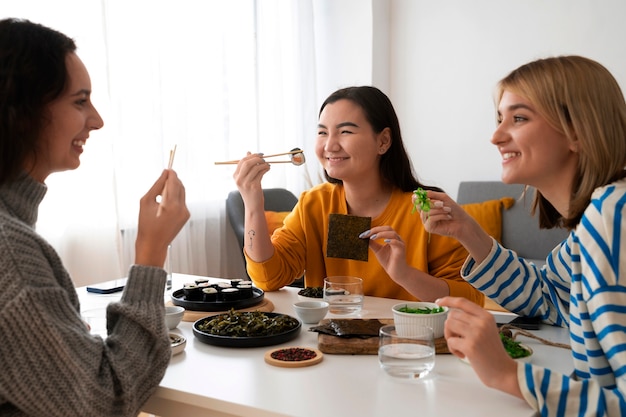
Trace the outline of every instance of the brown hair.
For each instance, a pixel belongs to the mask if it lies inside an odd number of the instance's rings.
[[[621,90],[616,80],[606,68],[597,62],[580,56],[560,56],[533,61],[517,68],[499,82],[496,92],[496,104],[500,101],[505,90],[519,95],[529,100],[552,127],[566,136],[567,140],[578,143],[579,161],[571,192],[568,217],[564,218],[537,189],[533,204],[533,212],[539,210],[540,227],[547,228],[562,226],[571,229],[577,225],[590,201],[591,195],[596,188],[610,183],[625,176],[626,156],[626,104]]]
[[[36,156],[36,147],[41,131],[47,122],[47,105],[63,93],[67,81],[66,56],[77,49],[73,40],[60,32],[26,20],[9,18],[0,20],[0,185],[12,180],[24,169],[23,165],[28,155]]]

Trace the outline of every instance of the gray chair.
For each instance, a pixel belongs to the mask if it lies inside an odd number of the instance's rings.
[[[457,198],[458,204],[467,204],[508,197],[513,197],[516,201],[512,207],[503,211],[502,220],[502,243],[504,247],[516,251],[518,255],[539,265],[545,264],[545,258],[553,248],[567,237],[568,231],[560,228],[546,229],[539,228],[537,215],[531,216],[530,209],[535,190],[530,187],[525,196],[521,198],[525,186],[518,184],[506,184],[499,181],[465,181],[460,183]]]
[[[245,231],[244,226],[245,212],[243,200],[238,190],[229,192],[226,201],[226,208],[228,219],[240,245],[241,253],[244,263],[244,268],[246,261],[243,252]],[[294,194],[288,190],[280,188],[263,189],[264,197],[264,207],[266,211],[276,211],[278,212],[291,211],[296,204],[298,200]],[[305,285],[302,277],[295,280],[290,286],[299,287],[301,288]],[[248,275],[246,270],[246,278],[251,279]]]

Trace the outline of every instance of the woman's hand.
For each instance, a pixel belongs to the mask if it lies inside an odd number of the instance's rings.
[[[417,269],[409,265],[406,260],[406,244],[394,229],[389,226],[376,226],[358,236],[363,239],[369,239],[369,246],[372,250],[380,263],[392,280],[419,299],[425,301],[433,301],[438,298],[449,294],[449,288],[445,281],[435,277],[426,272]]]
[[[270,169],[270,165],[262,158],[262,154],[254,154],[247,152],[246,156],[240,160],[233,176],[243,201],[245,210],[244,219],[244,229],[246,236],[246,242],[244,249],[249,258],[257,262],[261,262],[270,258],[274,252],[274,248],[271,242],[266,220],[265,215],[264,200],[264,196],[261,182],[263,177]]]
[[[451,353],[461,358],[467,358],[482,382],[487,385],[523,399],[517,379],[517,364],[507,353],[500,338],[495,320],[491,313],[467,299],[456,297],[445,297],[436,301],[437,305],[449,307],[448,317],[445,324],[444,335],[446,339],[448,348]]]
[[[361,234],[359,237],[363,239],[369,239],[369,246],[372,250],[377,258],[380,264],[391,277],[404,276],[406,271],[409,267],[406,261],[406,247],[404,242],[394,229],[389,226],[377,226]]]
[[[431,233],[458,238],[468,223],[474,221],[460,206],[445,193],[441,192],[427,191],[427,194],[430,201],[430,211],[422,211],[419,204],[414,203],[418,197],[414,194],[412,198],[414,205],[419,211],[423,223],[426,230]]]
[[[270,165],[263,159],[263,155],[258,153],[254,153],[247,152],[246,156],[240,160],[233,175],[237,187],[247,208],[251,209],[254,207],[259,208],[259,202],[262,210],[264,201],[261,182],[263,177],[270,169]]]
[[[482,262],[489,253],[492,247],[492,239],[472,217],[459,205],[446,194],[442,192],[429,191],[426,192],[431,203],[429,212],[420,211],[419,205],[416,206],[420,212],[420,216],[426,230],[431,233],[447,236],[457,239],[468,251],[470,255],[478,263]],[[418,197],[413,195],[413,202]]]
[[[146,194],[141,199],[138,226],[138,233],[135,245],[136,249],[135,264],[163,267],[167,253],[167,247],[176,236],[189,218],[190,214],[185,203],[185,189],[174,170],[164,170],[161,175]],[[156,201],[160,195],[160,202]]]

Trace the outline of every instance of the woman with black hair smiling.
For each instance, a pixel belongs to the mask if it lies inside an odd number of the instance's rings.
[[[456,240],[445,237],[429,237],[418,216],[412,216],[405,206],[411,202],[412,192],[418,188],[437,190],[421,183],[416,179],[402,140],[398,118],[389,98],[376,87],[362,86],[340,89],[330,95],[321,106],[317,131],[316,154],[325,171],[327,182],[303,193],[293,211],[285,218],[284,225],[270,236],[267,229],[261,180],[271,167],[260,154],[247,154],[238,164],[234,177],[244,202],[246,239],[244,251],[246,256],[248,273],[256,285],[266,290],[276,290],[305,274],[305,285],[309,287],[322,286],[326,276],[350,275],[362,278],[365,295],[411,300],[432,301],[445,295],[462,296],[482,306],[483,295],[459,278],[459,270],[466,253]],[[368,240],[373,255],[366,261],[327,256],[329,221],[331,213],[371,218],[371,229],[358,231],[360,238]]]

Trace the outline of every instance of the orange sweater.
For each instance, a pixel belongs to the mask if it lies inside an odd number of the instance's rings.
[[[273,233],[272,242],[275,248],[275,254],[265,262],[255,262],[246,256],[248,273],[257,287],[269,291],[276,290],[290,283],[305,272],[305,286],[310,287],[323,287],[323,279],[328,276],[349,275],[363,278],[365,295],[416,301],[414,296],[392,280],[369,249],[368,262],[337,258],[327,258],[326,253],[329,217],[331,213],[348,214],[343,185],[324,183],[302,193],[298,203],[285,219],[284,226]],[[411,215],[412,206],[411,193],[395,189],[386,208],[380,216],[372,219],[371,227],[389,225],[406,241],[407,261],[409,265],[446,281],[452,296],[462,296],[482,306],[484,295],[461,278],[459,272],[468,252],[454,239],[436,235],[428,236],[418,214]]]

